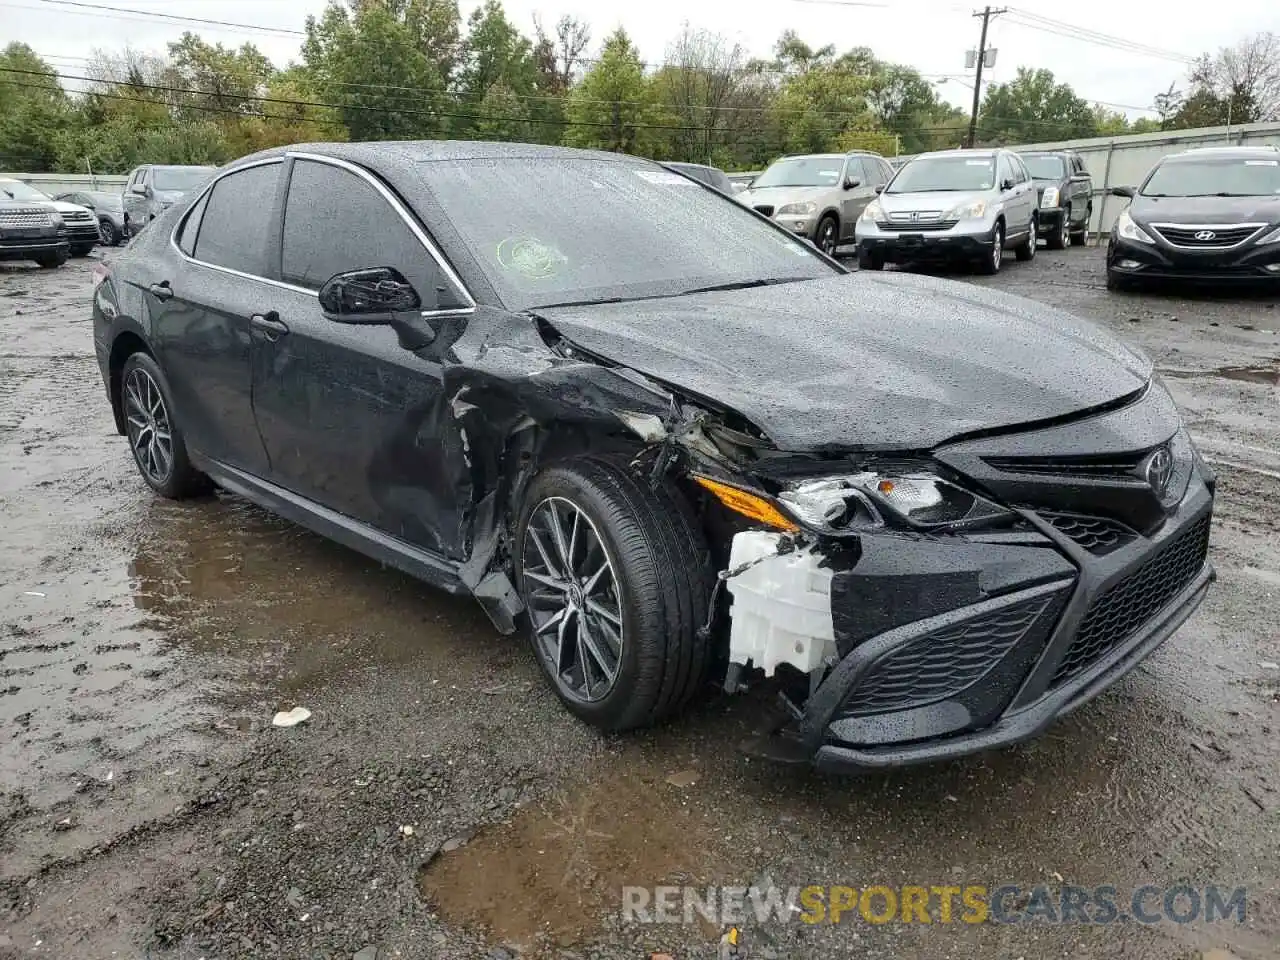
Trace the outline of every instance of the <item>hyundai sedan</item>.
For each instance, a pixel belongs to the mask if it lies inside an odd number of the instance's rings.
[[[531,145],[429,142],[293,146],[256,154],[222,169],[97,273],[93,329],[107,397],[143,480],[163,497],[192,497],[216,485],[447,591],[475,596],[501,632],[522,631],[549,685],[572,713],[606,731],[663,721],[713,685],[733,693],[762,682],[779,697],[751,747],[773,758],[847,770],[948,758],[1029,738],[1115,682],[1173,632],[1202,601],[1213,573],[1206,558],[1215,483],[1148,359],[1080,318],[1001,292],[916,275],[852,273],[776,224],[705,186],[644,159]]]

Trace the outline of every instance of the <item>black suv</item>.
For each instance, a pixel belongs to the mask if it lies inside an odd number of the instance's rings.
[[[1114,187],[1112,194],[1132,199],[1130,206],[1120,214],[1111,233],[1107,257],[1107,288],[1120,289],[1145,279],[1280,281],[1280,147],[1201,148],[1169,156],[1156,163],[1140,187]]]
[[[1020,152],[1022,159],[1032,174],[1038,193],[1039,223],[1039,237],[1046,239],[1049,249],[1063,249],[1070,243],[1077,246],[1085,244],[1092,211],[1093,182],[1083,160],[1078,154],[1068,151]]]

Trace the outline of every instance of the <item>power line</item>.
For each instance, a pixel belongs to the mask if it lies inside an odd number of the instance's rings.
[[[79,0],[35,0],[39,3],[68,8],[67,13],[90,16],[100,16],[110,19],[156,19],[180,23],[188,23],[232,29],[264,32],[302,37],[306,35],[304,30],[193,17],[139,9],[86,3]],[[23,9],[39,9],[24,5]]]
[[[1099,46],[1176,62],[1189,65],[1194,62],[1193,58],[1177,52],[1141,43],[1039,15],[1013,6],[1010,10],[1009,22],[1027,29],[1037,30]]]

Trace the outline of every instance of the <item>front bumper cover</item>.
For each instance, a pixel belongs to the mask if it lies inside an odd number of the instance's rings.
[[[994,227],[976,232],[962,226],[936,231],[888,231],[877,226],[868,230],[860,221],[858,244],[859,252],[894,263],[913,261],[944,261],[966,259],[981,259],[990,255],[994,236]]]
[[[1280,243],[1258,244],[1250,242],[1238,247],[1222,250],[1181,250],[1160,242],[1148,244],[1113,236],[1108,248],[1107,269],[1115,275],[1139,279],[1180,280],[1213,283],[1225,281],[1280,281]]]
[[[1206,557],[1212,505],[1212,479],[1195,473],[1183,497],[1158,529],[1101,552],[1088,549],[1031,509],[1022,513],[1035,532],[931,538],[868,535],[853,555],[832,554],[832,616],[840,659],[812,692],[799,715],[785,716],[743,747],[771,759],[807,763],[833,771],[867,770],[949,759],[1026,741],[1124,676],[1182,624],[1201,603],[1215,574]]]

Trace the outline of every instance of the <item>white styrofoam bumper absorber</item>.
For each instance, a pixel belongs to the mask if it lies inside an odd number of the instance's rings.
[[[759,531],[737,533],[732,539],[729,569],[736,569],[745,564],[752,564],[725,583],[732,596],[729,661],[744,665],[751,664],[771,677],[779,663],[786,663],[807,674],[819,668],[835,651],[830,592],[832,572],[819,567],[819,557],[807,547],[777,556],[781,535]]]

